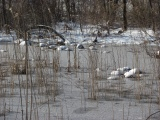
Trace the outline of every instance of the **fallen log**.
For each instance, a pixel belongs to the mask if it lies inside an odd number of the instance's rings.
[[[50,31],[51,32],[53,32],[58,36],[65,42],[65,40],[64,36],[59,33],[51,27],[50,26],[40,25],[35,25],[37,26],[33,26],[28,29],[27,32],[28,34],[31,30],[36,29],[46,29]]]

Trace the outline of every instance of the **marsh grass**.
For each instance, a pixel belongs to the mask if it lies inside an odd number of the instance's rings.
[[[14,45],[10,45],[10,49],[7,49],[5,56],[2,56],[1,59],[5,59],[6,63],[6,65],[4,64],[0,64],[0,80],[1,78],[0,87],[0,96],[2,100],[3,98],[8,96],[12,101],[12,96],[17,95],[18,90],[19,91],[20,101],[21,115],[22,119],[26,118],[27,119],[38,119],[39,115],[38,111],[39,107],[40,106],[44,104],[48,104],[48,118],[49,120],[50,112],[50,102],[55,101],[56,101],[56,97],[59,93],[58,89],[58,73],[60,69],[59,58],[59,54],[53,50],[53,51],[49,50],[41,51],[40,47],[32,46],[20,46],[16,44],[12,44]],[[1,112],[0,110],[1,115],[3,115],[5,120],[5,109],[3,108]],[[12,105],[7,104],[6,107],[11,107]],[[5,77],[10,77],[11,79],[7,80],[9,79]],[[27,104],[23,108],[24,103]],[[8,90],[11,92],[6,92]],[[32,113],[33,110],[35,114]],[[37,99],[37,98],[41,98],[42,99]],[[50,57],[50,55],[52,56],[54,57]]]
[[[89,75],[89,77],[90,81],[89,79],[90,89],[90,98],[94,99],[95,101],[97,99],[98,91],[97,93],[98,88],[98,84],[96,75],[96,71],[98,64],[98,55],[96,51],[93,51],[89,50],[88,52],[89,62],[88,60],[89,64],[88,62],[90,70]]]
[[[26,74],[26,70],[25,63],[15,63],[17,62],[11,64],[11,73],[14,74]]]
[[[145,104],[146,102],[149,106],[147,107],[150,114],[152,111],[151,104],[159,104],[160,100],[159,96],[160,92],[159,81],[156,76],[159,75],[159,60],[152,58],[148,60],[146,54],[142,54],[142,49],[135,45],[117,46],[111,45],[99,52],[99,49],[94,51],[94,50],[87,49],[84,51],[78,51],[75,46],[74,51],[65,51],[64,55],[68,59],[63,59],[64,56],[58,51],[54,50],[50,50],[46,48],[43,48],[43,52],[40,47],[34,46],[28,46],[28,54],[24,60],[25,53],[25,47],[21,47],[17,45],[13,46],[14,52],[13,56],[9,51],[4,57],[3,55],[1,59],[5,58],[7,64],[0,64],[0,99],[7,97],[12,100],[17,93],[20,97],[20,101],[21,115],[24,120],[26,110],[27,112],[28,118],[38,120],[41,113],[39,112],[43,106],[47,106],[45,108],[44,119],[52,119],[52,109],[61,109],[59,113],[55,114],[57,119],[64,119],[65,117],[64,109],[68,109],[69,108],[64,108],[62,100],[60,103],[61,104],[59,108],[52,105],[58,103],[59,99],[59,95],[63,92],[64,96],[63,95],[64,101],[69,97],[65,93],[67,91],[60,91],[60,87],[65,90],[65,85],[68,85],[70,88],[69,92],[74,93],[74,88],[79,89],[80,93],[81,109],[76,110],[82,110],[81,113],[89,112],[88,108],[88,102],[96,102],[97,107],[100,101],[112,101],[112,118],[115,119],[116,117],[116,110],[114,106],[114,102],[118,103],[128,101],[134,101],[136,105],[140,103]],[[131,68],[143,68],[143,70],[150,70],[149,76],[145,77],[140,77],[139,73],[137,78],[128,78],[121,77],[117,80],[109,80],[107,79],[111,71],[124,66],[128,66],[129,64]],[[7,104],[4,102],[1,108],[0,112],[0,116],[6,117],[4,116],[8,114],[7,109],[12,107],[14,104]],[[129,119],[130,111],[132,107],[130,104],[128,108],[123,104],[123,112],[122,119]],[[149,67],[144,63],[153,63]],[[128,114],[127,116],[124,109],[128,109]],[[104,54],[103,51],[110,51],[110,52]],[[99,73],[95,70],[99,68]],[[63,65],[64,60],[67,64]],[[67,116],[68,120],[69,118],[68,111]],[[81,53],[85,53],[86,57],[85,56]],[[26,61],[28,66],[26,68]],[[7,80],[9,76],[11,79]],[[11,92],[7,92],[8,89]],[[71,97],[74,99],[74,96]],[[64,81],[66,82],[64,85]]]
[[[5,78],[8,74],[8,72],[6,68],[5,67],[5,66],[0,65],[0,79],[1,81],[5,79]]]

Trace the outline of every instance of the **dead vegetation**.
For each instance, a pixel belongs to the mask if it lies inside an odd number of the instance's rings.
[[[42,108],[44,105],[46,109],[43,111],[44,119],[52,119],[51,116],[56,116],[56,119],[66,119],[64,116],[64,109],[68,109],[65,102],[66,108],[63,106],[63,102],[67,100],[67,97],[74,98],[74,96],[67,96],[68,91],[74,94],[73,88],[77,90],[80,94],[81,104],[84,108],[77,109],[78,112],[82,110],[85,113],[91,110],[86,107],[86,99],[97,103],[97,106],[100,101],[127,101],[134,101],[137,105],[139,102],[148,103],[150,107],[153,103],[160,104],[159,94],[160,94],[158,78],[160,79],[160,56],[158,51],[160,51],[159,47],[151,47],[145,46],[146,53],[154,62],[146,61],[147,56],[141,57],[138,54],[143,55],[135,48],[131,49],[130,56],[125,50],[124,54],[119,47],[110,47],[111,51],[111,55],[106,52],[105,56],[97,52],[89,49],[86,50],[87,57],[84,59],[82,54],[74,48],[74,52],[68,51],[66,56],[62,59],[60,53],[55,50],[42,49],[38,47],[33,46],[31,51],[28,46],[21,48],[15,44],[14,48],[6,57],[8,65],[4,66],[0,64],[0,97],[1,101],[0,116],[5,118],[6,116],[11,110],[16,105],[12,103],[16,97],[20,98],[17,106],[20,108],[20,115],[18,114],[18,109],[16,107],[16,119],[18,115],[21,116],[22,119],[30,120],[34,119],[36,120],[40,118]],[[115,34],[118,35],[123,34],[128,27],[151,28],[154,32],[159,30],[159,23],[160,9],[160,2],[157,0],[152,1],[124,0],[123,1],[117,0],[104,0],[106,1],[94,0],[90,1],[84,0],[76,2],[73,0],[57,0],[51,1],[45,0],[41,0],[41,2],[33,1],[20,1],[16,3],[10,0],[8,1],[2,0],[0,17],[2,18],[0,21],[1,24],[0,29],[8,34],[13,30],[16,32],[17,38],[24,38],[24,40],[29,40],[32,34],[37,34],[31,31],[36,29],[38,32],[37,39],[54,39],[58,36],[63,41],[57,41],[56,45],[65,45],[65,37],[60,33],[56,31],[56,23],[65,21],[66,22],[63,27],[64,31],[72,35],[75,26],[69,25],[68,23],[78,23],[82,34],[84,34],[84,28],[86,24],[97,25],[97,31],[92,34],[96,39],[92,42],[97,42],[97,37],[108,37],[112,29],[119,28],[123,28]],[[130,61],[133,66],[131,67],[142,67],[145,69],[145,64],[152,63],[150,69],[152,76],[150,77],[125,79],[121,77],[117,80],[107,80],[110,71],[119,67],[127,65]],[[61,107],[59,113],[53,112],[51,111],[59,108],[53,106],[59,101]],[[7,105],[4,96],[11,100]],[[60,91],[64,94],[61,100],[59,99]],[[69,113],[67,110],[67,119],[71,119]],[[24,60],[22,60],[22,55],[26,56]],[[140,61],[143,61],[144,65],[140,65]],[[127,119],[124,116],[124,109],[123,112],[123,119]],[[155,42],[159,42],[159,36]],[[113,120],[115,114],[113,109]],[[142,114],[145,112],[142,107]],[[104,31],[108,32],[104,35],[103,35]],[[31,56],[34,60],[30,61]],[[133,57],[129,60],[126,58]],[[152,108],[148,108],[149,112]],[[88,64],[83,64],[84,61]],[[128,113],[127,120],[128,120],[129,112]],[[77,84],[75,86],[75,80]],[[70,91],[67,88],[69,87]]]
[[[12,63],[11,66],[11,73],[14,74],[26,74],[26,68],[24,63],[20,64],[21,63]]]

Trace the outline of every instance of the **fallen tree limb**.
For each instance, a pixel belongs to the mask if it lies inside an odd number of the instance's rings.
[[[152,113],[152,114],[148,116],[146,120],[148,120],[151,116],[156,114],[160,112],[160,111],[156,111],[158,112]]]
[[[30,31],[30,30],[35,29],[46,29],[52,32],[53,32],[58,36],[65,42],[65,40],[64,36],[59,33],[51,27],[50,26],[40,25],[35,25],[37,26],[33,26],[27,30],[28,34]]]

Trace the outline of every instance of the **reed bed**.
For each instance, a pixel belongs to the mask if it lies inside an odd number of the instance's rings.
[[[0,97],[1,101],[0,116],[7,119],[13,112],[15,118],[22,119],[38,120],[39,119],[72,119],[72,114],[84,114],[93,111],[98,108],[100,113],[101,108],[99,108],[101,102],[111,107],[110,109],[112,114],[110,118],[115,119],[121,116],[121,119],[130,119],[133,106],[138,108],[142,114],[137,115],[143,119],[155,112],[155,108],[153,111],[152,105],[159,106],[160,102],[159,93],[160,95],[159,78],[158,79],[159,71],[159,59],[153,58],[146,54],[145,50],[143,47],[136,45],[124,45],[120,46],[111,44],[108,44],[106,48],[100,48],[100,45],[96,45],[97,50],[85,49],[81,51],[74,47],[73,51],[59,51],[46,48],[41,49],[40,47],[34,46],[24,46],[20,46],[16,44],[5,45],[2,46],[7,49],[7,52],[1,53],[0,74]],[[128,66],[132,68],[138,68],[145,72],[145,75],[141,77],[139,76],[135,78],[125,78],[123,75],[116,80],[111,80],[107,79],[112,71],[124,66]],[[121,109],[122,113],[121,115],[116,115],[116,105],[123,105],[118,109]],[[71,102],[76,102],[76,100],[78,105]],[[92,102],[96,105],[91,106]],[[72,103],[73,107],[69,106]]]

